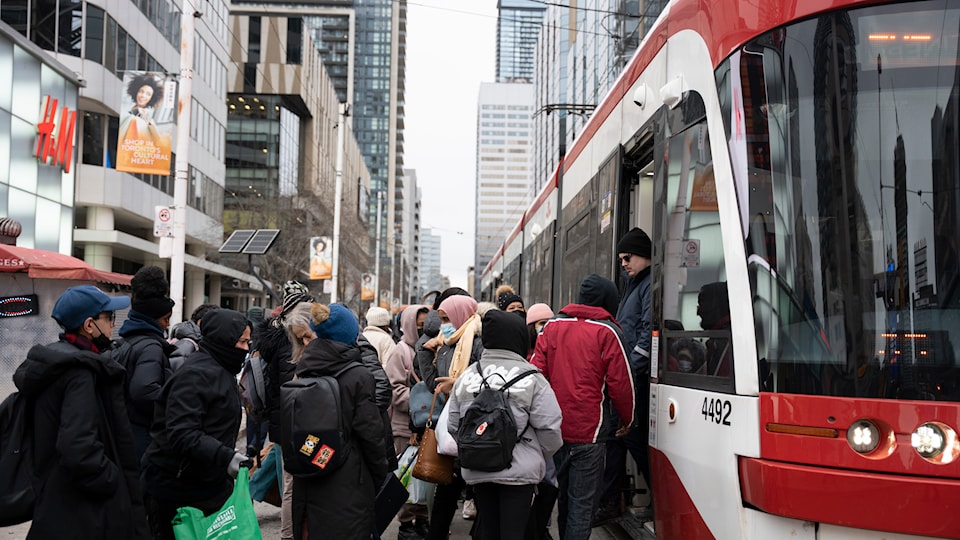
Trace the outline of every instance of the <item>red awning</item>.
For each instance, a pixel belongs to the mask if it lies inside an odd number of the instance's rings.
[[[88,281],[124,285],[130,285],[132,276],[124,274],[98,270],[84,261],[71,256],[53,252],[9,245],[0,245],[0,272],[26,272],[30,278]]]

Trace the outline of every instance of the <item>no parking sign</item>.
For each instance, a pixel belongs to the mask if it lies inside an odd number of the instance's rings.
[[[158,206],[155,206],[154,233],[155,237],[173,237],[173,209],[167,206]]]

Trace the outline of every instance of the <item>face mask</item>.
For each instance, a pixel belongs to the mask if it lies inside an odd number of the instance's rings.
[[[94,323],[97,328],[100,332],[100,335],[92,338],[91,341],[96,348],[101,352],[104,352],[108,350],[112,347],[112,342],[109,336],[104,333],[96,323]]]
[[[447,339],[449,339],[456,332],[456,328],[450,323],[445,323],[441,325],[440,330]]]

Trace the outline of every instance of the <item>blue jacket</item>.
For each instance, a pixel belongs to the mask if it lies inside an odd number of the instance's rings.
[[[619,304],[616,318],[622,327],[624,349],[628,352],[631,368],[635,374],[649,374],[650,368],[651,324],[651,276],[649,267],[639,273],[628,282],[623,296]]]

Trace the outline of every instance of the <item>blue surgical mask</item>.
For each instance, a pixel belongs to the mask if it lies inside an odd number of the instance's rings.
[[[452,323],[445,323],[440,326],[440,331],[445,337],[449,339],[456,332],[456,328],[454,327]]]

